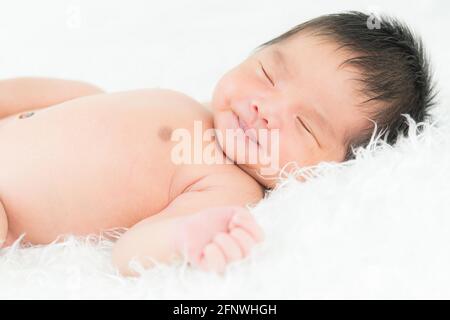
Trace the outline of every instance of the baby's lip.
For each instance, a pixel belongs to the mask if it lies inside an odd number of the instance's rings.
[[[248,125],[246,121],[237,114],[236,115],[238,122],[239,127],[243,130],[244,134],[251,140],[259,146],[259,141],[258,143],[257,135],[255,131],[252,127]]]
[[[239,125],[241,128],[242,129],[245,131],[248,129],[249,129],[249,127],[246,123],[242,118],[238,116],[238,119]]]

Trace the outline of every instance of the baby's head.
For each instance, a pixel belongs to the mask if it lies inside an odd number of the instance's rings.
[[[322,16],[299,25],[285,33],[259,46],[247,59],[225,74],[216,85],[211,103],[216,131],[226,137],[226,130],[239,128],[270,132],[277,128],[277,135],[266,134],[266,142],[262,143],[261,136],[255,139],[253,134],[246,140],[245,149],[247,154],[263,148],[273,160],[277,156],[277,167],[281,168],[287,164],[295,162],[301,167],[317,164],[322,161],[344,161],[353,157],[352,148],[366,145],[375,129],[389,143],[394,143],[399,134],[407,134],[407,119],[400,114],[409,114],[417,123],[428,119],[428,108],[432,105],[434,95],[427,60],[420,40],[415,38],[408,28],[396,20],[384,18],[371,25],[370,17],[360,11]],[[273,187],[275,180],[260,174],[262,164],[237,162],[236,150],[230,150],[224,142],[219,139],[222,148],[227,156],[266,187]],[[275,137],[279,146],[273,144]]]

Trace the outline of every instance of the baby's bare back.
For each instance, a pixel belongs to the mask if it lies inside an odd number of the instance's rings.
[[[0,120],[0,197],[8,217],[8,240],[14,240],[23,233],[27,233],[25,239],[33,243],[49,243],[63,233],[88,234],[115,227],[129,227],[141,220],[162,210],[198,176],[209,170],[218,170],[209,166],[198,166],[182,173],[183,168],[171,161],[171,150],[175,143],[170,140],[171,132],[178,128],[193,129],[194,120],[203,121],[203,129],[212,128],[212,118],[202,105],[186,96],[171,90],[147,89],[84,97],[46,108],[11,116]]]

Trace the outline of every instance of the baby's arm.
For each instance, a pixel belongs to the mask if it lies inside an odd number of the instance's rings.
[[[262,239],[262,231],[244,205],[259,200],[264,196],[261,189],[253,184],[244,184],[220,185],[221,178],[216,175],[211,175],[198,182],[187,192],[180,195],[159,213],[141,221],[130,229],[118,240],[113,249],[113,262],[123,275],[136,275],[128,266],[131,259],[135,258],[146,268],[153,265],[147,256],[161,263],[170,263],[173,258],[177,259],[186,254],[189,262],[205,270],[222,271],[226,263],[246,256],[251,246]],[[227,180],[233,180],[228,175]]]
[[[78,81],[49,78],[27,77],[21,77],[12,79],[0,80],[0,118],[2,118],[25,111],[47,107],[53,105],[82,96],[103,93],[103,90],[90,84]]]

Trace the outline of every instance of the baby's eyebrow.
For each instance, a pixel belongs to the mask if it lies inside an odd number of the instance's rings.
[[[310,106],[308,109],[308,114],[310,114],[314,121],[317,125],[315,126],[326,131],[329,137],[336,137],[336,133],[333,127],[330,122],[326,120],[326,118],[319,110],[315,108]],[[281,50],[277,48],[273,48],[271,51],[272,56],[275,61],[277,66],[280,66],[280,68],[285,75],[290,76],[289,68],[287,58],[285,54]]]
[[[313,107],[308,110],[311,115],[315,120],[319,128],[319,129],[323,129],[327,131],[327,135],[330,137],[336,137],[336,134],[334,129],[330,123],[330,122],[326,120],[325,116],[317,109]]]
[[[283,73],[288,75],[289,74],[287,60],[285,56],[279,49],[275,48],[271,51],[272,55],[272,56],[275,61],[277,66],[279,66]]]

